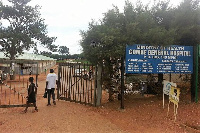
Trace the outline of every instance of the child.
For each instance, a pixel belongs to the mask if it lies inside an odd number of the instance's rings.
[[[36,100],[37,88],[35,84],[33,82],[34,78],[32,77],[30,77],[29,80],[30,84],[28,90],[28,94],[27,98],[26,107],[24,111],[24,113],[26,113],[29,105],[30,103],[34,103],[33,104],[35,108],[35,111],[39,112],[38,111],[36,104]]]

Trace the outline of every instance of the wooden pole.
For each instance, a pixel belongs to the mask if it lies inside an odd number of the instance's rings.
[[[121,107],[119,108],[124,109],[124,71],[125,73],[124,66],[124,57],[125,56],[121,57]]]

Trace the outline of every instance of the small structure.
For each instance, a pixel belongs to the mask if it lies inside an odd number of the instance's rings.
[[[15,73],[21,73],[21,75],[25,74],[30,74],[30,70],[33,74],[37,72],[39,74],[45,71],[45,69],[48,69],[55,65],[56,65],[56,59],[55,59],[41,55],[34,54],[30,53],[25,53],[23,54],[18,56],[14,62],[15,63],[13,67],[14,67]],[[7,72],[8,73],[10,73],[10,62],[11,62],[8,57],[5,56],[3,52],[0,52],[0,70],[3,70]],[[37,70],[35,69],[30,69],[33,68],[37,68],[35,67],[39,68]]]

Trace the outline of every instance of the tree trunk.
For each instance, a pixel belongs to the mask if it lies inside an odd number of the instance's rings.
[[[15,78],[15,65],[13,61],[11,61],[10,66],[10,80],[14,80]]]
[[[10,53],[11,57],[10,55],[10,62],[11,60],[10,65],[10,80],[14,80],[15,78],[15,65],[14,61],[15,57],[14,56],[14,52],[12,52]],[[12,51],[14,51],[13,49]]]
[[[158,74],[158,85],[161,86],[163,81],[163,74]]]

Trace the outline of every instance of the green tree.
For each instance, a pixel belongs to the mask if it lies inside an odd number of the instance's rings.
[[[163,0],[161,1],[154,1],[153,5],[149,3],[145,5],[139,1],[134,5],[129,1],[125,1],[124,12],[120,13],[118,8],[114,6],[112,9],[105,13],[103,19],[98,22],[93,21],[89,23],[89,27],[87,31],[81,31],[82,38],[81,45],[83,49],[83,53],[88,60],[95,63],[100,62],[104,60],[106,65],[104,69],[107,73],[103,77],[108,76],[104,82],[108,81],[109,77],[112,73],[112,67],[110,67],[110,59],[117,59],[125,53],[125,49],[126,45],[139,44],[161,45],[165,46],[174,45],[197,45],[200,41],[200,15],[199,0],[184,0],[179,6],[175,7],[171,7],[168,0]]]
[[[124,23],[123,14],[119,12],[119,8],[115,7],[106,13],[105,12],[103,20],[98,23],[99,22],[94,22],[94,21],[89,24],[89,29],[91,30],[85,31],[81,31],[82,38],[81,45],[83,48],[83,52],[85,57],[91,62],[95,64],[100,63],[102,63],[102,60],[112,57],[121,57],[119,56],[123,54],[124,51],[120,49],[123,45],[125,47],[124,39],[123,38],[124,36],[122,32],[123,32],[123,27]]]
[[[29,6],[28,3],[32,0],[8,0],[10,3],[10,5],[4,5],[1,1],[0,4],[0,39],[1,49],[5,54],[8,57],[12,60],[18,55],[23,53],[24,50],[28,50],[31,48],[36,48],[37,44],[40,44],[45,47],[52,51],[55,51],[57,47],[53,43],[56,39],[56,37],[49,37],[47,34],[47,25],[45,25],[44,20],[41,16],[40,12],[39,11],[40,7],[37,5],[34,7]]]
[[[176,38],[177,44],[184,45],[189,45],[194,46],[198,44],[199,44],[200,40],[200,9],[199,0],[185,0],[176,8],[175,17],[174,26],[176,29],[176,34],[177,34]]]
[[[45,56],[50,57],[52,54],[52,52],[42,51],[41,50],[40,54]]]
[[[187,45],[194,46],[194,48],[198,48],[195,46],[199,45],[200,39],[200,5],[199,0],[183,0],[183,1],[176,9],[175,19],[174,24],[175,29],[176,27],[176,31],[177,37],[176,35],[177,44],[183,45]],[[191,79],[191,101],[195,103],[195,99],[199,96],[195,95],[197,94],[195,90],[195,84],[197,84],[195,81],[195,76],[199,75],[197,74],[198,73],[193,73]],[[194,66],[194,72],[196,71],[196,68]],[[195,58],[199,58],[195,56],[194,59],[195,60],[196,60]],[[196,64],[195,61],[194,63]]]
[[[60,46],[58,50],[58,52],[62,55],[69,55],[69,48],[65,46]]]

